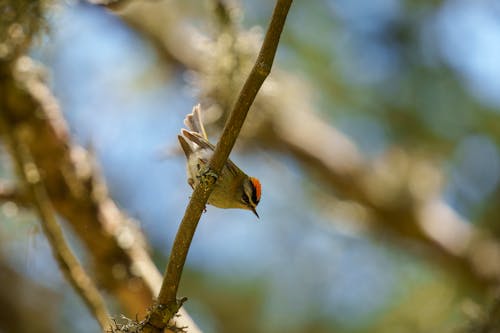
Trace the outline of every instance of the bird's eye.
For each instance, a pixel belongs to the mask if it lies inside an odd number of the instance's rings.
[[[249,204],[249,199],[248,195],[244,193],[242,196],[242,199],[243,203],[248,204]]]

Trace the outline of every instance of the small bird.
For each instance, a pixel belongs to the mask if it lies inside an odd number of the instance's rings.
[[[208,200],[208,204],[221,208],[237,208],[249,210],[259,217],[256,209],[261,197],[261,185],[258,179],[247,175],[230,160],[228,159],[221,172],[216,182],[215,187]],[[184,124],[188,129],[182,129],[181,133],[178,137],[181,147],[185,154],[187,159],[187,182],[193,189],[199,184],[202,173],[207,172],[207,166],[215,150],[215,146],[209,142],[201,117],[201,109],[199,104],[193,108],[192,113],[188,114],[184,120]]]

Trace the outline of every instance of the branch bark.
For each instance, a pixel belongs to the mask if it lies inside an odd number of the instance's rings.
[[[151,312],[150,323],[160,331],[170,320],[182,303],[182,300],[178,301],[176,297],[183,269],[190,245],[203,210],[216,182],[216,177],[210,175],[219,175],[234,145],[251,106],[260,88],[271,70],[279,41],[292,0],[277,0],[275,8],[264,41],[254,66],[240,92],[224,128],[222,135],[216,146],[214,154],[209,164],[206,180],[195,188],[186,210],[173,244],[166,272],[157,302],[157,308]]]

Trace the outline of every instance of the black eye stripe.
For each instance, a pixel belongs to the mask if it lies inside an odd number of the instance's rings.
[[[247,195],[247,194],[244,193],[242,197],[242,201],[246,204],[250,203],[249,202],[249,199]]]
[[[252,183],[252,202],[256,204],[258,204],[259,201],[257,197],[257,192],[254,186],[253,185]]]

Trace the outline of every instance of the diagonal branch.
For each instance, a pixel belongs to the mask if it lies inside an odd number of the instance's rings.
[[[263,44],[254,66],[241,90],[234,106],[227,121],[220,139],[216,146],[214,154],[209,164],[209,174],[219,175],[228,158],[246,118],[248,111],[265,79],[270,73],[280,37],[292,0],[278,0],[275,7]],[[176,297],[181,276],[189,248],[202,212],[214,187],[216,178],[212,176],[206,176],[207,180],[196,187],[193,193],[175,238],[166,272],[157,302],[159,311],[153,311],[149,322],[155,326],[162,328],[168,322],[179,306]]]

